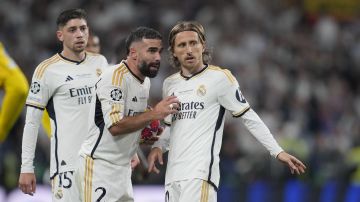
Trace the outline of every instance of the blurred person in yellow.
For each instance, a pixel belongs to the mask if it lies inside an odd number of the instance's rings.
[[[12,58],[8,54],[3,45],[0,41],[0,90],[4,91],[4,95],[0,109],[0,144],[4,142],[9,132],[14,125],[20,114],[23,109],[28,91],[29,87],[28,83],[26,78],[18,66]]]

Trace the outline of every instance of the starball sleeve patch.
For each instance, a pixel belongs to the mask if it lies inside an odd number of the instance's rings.
[[[110,97],[111,97],[113,101],[120,101],[122,97],[122,91],[119,89],[118,88],[111,90],[110,95]]]
[[[40,92],[40,84],[37,82],[32,82],[30,89],[30,91],[34,94],[36,94]]]

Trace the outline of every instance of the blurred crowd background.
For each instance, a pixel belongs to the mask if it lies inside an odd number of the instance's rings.
[[[239,82],[244,95],[251,105],[268,126],[283,148],[305,162],[308,168],[307,173],[300,176],[291,175],[289,170],[274,159],[267,152],[249,133],[237,119],[227,116],[221,154],[221,183],[219,193],[219,202],[247,201],[360,201],[360,179],[360,4],[358,0],[194,0],[171,1],[167,0],[78,0],[0,0],[0,39],[26,75],[29,81],[36,66],[43,60],[60,51],[60,46],[56,38],[56,18],[62,10],[74,7],[84,8],[88,12],[90,29],[100,37],[101,51],[110,63],[116,64],[125,56],[124,47],[124,39],[129,31],[139,26],[148,26],[158,30],[164,35],[164,45],[167,49],[167,36],[172,26],[179,20],[197,20],[203,24],[207,35],[207,46],[212,52],[213,59],[211,63],[231,70]],[[25,114],[23,114],[4,144],[0,145],[0,185],[8,192],[16,188],[20,164],[22,134]],[[49,139],[41,132],[36,153],[36,173],[40,184],[48,184],[49,148]],[[152,104],[161,99],[162,82],[165,77],[177,70],[169,66],[167,51],[164,51],[160,73],[152,82],[151,97]],[[139,166],[134,173],[133,180],[135,185],[160,184],[164,182],[164,167],[160,175],[146,173],[144,166]],[[147,146],[140,146],[146,155],[149,150]]]

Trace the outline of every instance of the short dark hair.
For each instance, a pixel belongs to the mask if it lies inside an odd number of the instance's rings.
[[[80,8],[75,8],[73,9],[65,10],[62,12],[60,14],[57,19],[56,23],[58,28],[66,25],[66,24],[69,20],[76,19],[83,19],[87,20],[87,14],[85,10]]]
[[[130,33],[126,39],[125,44],[126,50],[126,54],[128,55],[130,51],[130,47],[133,42],[142,41],[140,40],[147,39],[157,39],[162,40],[162,36],[159,32],[154,29],[146,27],[139,27],[134,30],[130,32]]]

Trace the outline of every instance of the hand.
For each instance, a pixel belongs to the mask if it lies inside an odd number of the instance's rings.
[[[153,120],[154,119],[162,120],[163,119],[167,116],[171,114],[177,113],[180,105],[180,103],[176,96],[169,96],[165,98],[156,105],[151,112],[154,116]]]
[[[164,129],[163,127],[159,127],[157,132],[156,136],[152,136],[148,138],[141,138],[140,140],[140,144],[152,145],[157,141],[159,140],[159,137],[162,133]]]
[[[299,175],[300,174],[305,173],[306,166],[299,160],[295,157],[283,151],[279,153],[276,158],[280,161],[287,165],[290,169],[291,173],[294,174],[295,172]]]
[[[149,166],[148,171],[149,173],[154,172],[158,174],[161,173],[155,165],[155,161],[157,160],[160,165],[164,165],[163,164],[162,150],[160,148],[154,147],[149,154],[147,160],[148,158],[148,164]]]
[[[139,143],[142,144],[150,145],[150,146],[154,144],[155,142],[159,140],[159,137],[155,136],[148,138],[145,139],[141,138]]]
[[[28,194],[32,196],[33,196],[34,192],[35,194],[36,188],[36,181],[35,174],[33,173],[21,173],[19,179],[19,187],[23,193]]]
[[[131,162],[131,168],[133,171],[136,167],[137,166],[140,164],[140,161],[137,154],[136,154],[132,157]]]

